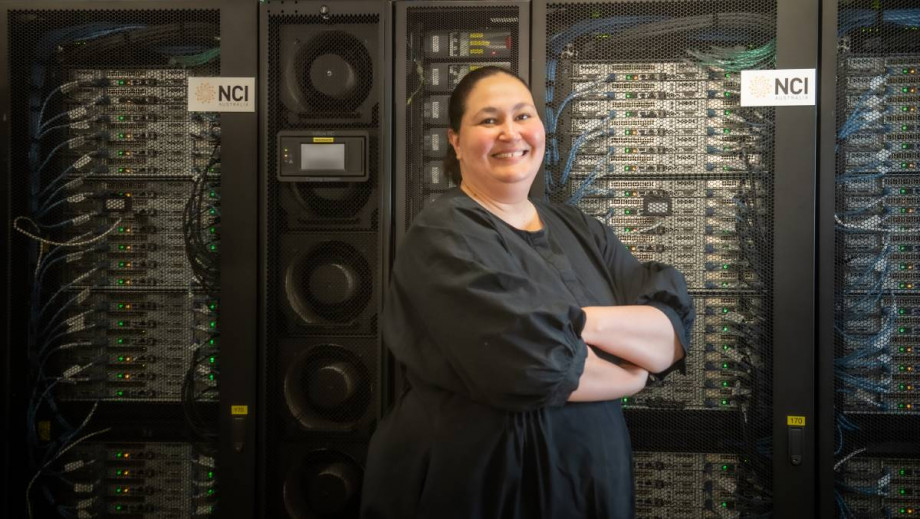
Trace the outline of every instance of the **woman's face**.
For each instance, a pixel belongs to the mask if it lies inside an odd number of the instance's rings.
[[[531,93],[519,80],[506,74],[499,73],[479,80],[467,97],[459,133],[448,131],[448,136],[459,160],[463,181],[480,190],[487,190],[496,196],[502,196],[510,189],[522,189],[528,191],[543,160],[545,144],[545,134],[543,125],[537,114]]]

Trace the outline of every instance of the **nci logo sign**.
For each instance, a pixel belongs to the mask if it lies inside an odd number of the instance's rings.
[[[189,77],[188,82],[188,111],[229,112],[253,112],[255,108],[255,78],[205,77]]]
[[[745,70],[741,72],[741,106],[774,106],[815,105],[815,69],[784,69],[782,70]]]

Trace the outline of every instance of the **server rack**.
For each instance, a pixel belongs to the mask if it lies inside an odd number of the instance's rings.
[[[907,517],[920,512],[918,480],[920,413],[917,409],[916,387],[918,382],[915,325],[917,275],[913,272],[916,244],[914,214],[917,197],[914,177],[918,170],[918,101],[920,49],[916,35],[920,12],[912,2],[827,2],[823,2],[823,98],[821,112],[820,286],[820,368],[821,449],[818,475],[822,517]]]
[[[535,2],[533,16],[533,74],[535,99],[544,106],[548,153],[543,182],[549,199],[575,204],[614,227],[636,256],[674,264],[686,274],[699,316],[686,375],[673,374],[623,403],[636,450],[638,516],[742,516],[772,513],[779,517],[809,516],[815,508],[812,492],[814,407],[811,347],[813,337],[814,229],[800,222],[814,219],[815,107],[739,108],[737,72],[757,68],[815,68],[817,6],[790,2],[611,2],[587,1]],[[805,427],[787,426],[787,416],[804,417]]]
[[[254,409],[255,322],[240,316],[254,315],[255,285],[250,273],[255,270],[254,182],[247,173],[255,168],[255,113],[186,113],[186,84],[190,76],[255,77],[255,10],[243,2],[190,2],[102,2],[5,2],[0,13],[3,83],[0,88],[4,207],[4,337],[5,417],[4,510],[11,516],[133,513],[138,516],[216,516],[220,510],[248,514],[253,510],[254,425],[239,409]],[[41,251],[35,239],[10,229],[14,226],[46,241]],[[46,306],[37,323],[33,307],[38,301]],[[37,291],[36,271],[44,285]]]

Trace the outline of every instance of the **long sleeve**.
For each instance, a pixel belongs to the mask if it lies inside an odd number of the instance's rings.
[[[456,209],[433,224],[418,221],[408,234],[396,261],[383,313],[384,342],[415,378],[495,408],[516,411],[562,405],[577,385],[584,367],[587,346],[580,338],[585,316],[579,305],[560,294],[558,283],[527,270],[503,246],[501,238],[484,216],[471,209]]]
[[[681,272],[668,265],[652,261],[641,263],[631,254],[610,228],[595,219],[586,216],[591,233],[603,256],[612,280],[617,298],[625,304],[648,305],[659,309],[668,317],[686,354],[690,347],[690,338],[695,315],[693,304],[688,292],[685,278]],[[682,360],[666,372],[683,367]]]

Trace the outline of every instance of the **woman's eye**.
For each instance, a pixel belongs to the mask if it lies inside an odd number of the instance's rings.
[[[496,123],[496,119],[494,118],[487,118],[483,120],[482,120],[481,124],[494,124]]]
[[[519,114],[518,117],[519,120],[525,120],[531,118],[531,115],[527,113],[522,113],[524,114]]]

